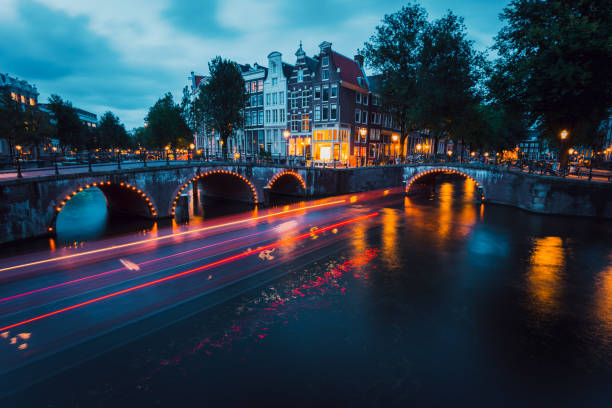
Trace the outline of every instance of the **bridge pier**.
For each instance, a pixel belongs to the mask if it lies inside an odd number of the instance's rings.
[[[189,219],[189,202],[187,194],[181,194],[177,201],[177,206],[175,212],[175,220],[180,223],[187,222]]]

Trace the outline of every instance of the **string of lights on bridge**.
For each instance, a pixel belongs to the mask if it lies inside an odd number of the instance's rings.
[[[74,196],[83,191],[90,188],[96,187],[101,188],[99,187],[109,186],[113,184],[111,181],[100,181],[98,182],[94,182],[90,184],[86,184],[85,186],[80,186],[64,197],[65,198],[54,207],[57,215],[62,209]],[[132,191],[138,194],[143,198],[147,205],[151,215],[153,217],[157,216],[157,211],[154,205],[149,197],[142,190],[137,187],[124,182],[116,183],[115,184]],[[48,231],[53,231],[54,227],[48,227]]]
[[[227,170],[211,170],[196,176],[195,176],[182,186],[179,190],[173,201],[171,209],[171,215],[174,216],[177,203],[179,198],[185,189],[191,184],[195,181],[206,176],[217,174],[222,174],[234,176],[245,182],[251,190],[253,197],[254,203],[258,203],[258,196],[255,188],[251,182],[245,177],[237,173]]]
[[[306,189],[306,185],[304,180],[303,179],[297,172],[288,170],[286,170],[278,173],[271,179],[267,186],[269,188],[271,188],[274,183],[281,177],[286,175],[290,175],[294,177],[298,180],[300,184],[303,189]]]
[[[439,173],[448,174],[459,175],[466,178],[471,181],[475,184],[477,188],[482,189],[481,185],[472,177],[462,172],[454,170],[441,168],[435,168],[418,174],[412,177],[408,183],[405,190],[406,194],[409,191],[413,183],[417,180],[421,178],[426,175]],[[485,199],[484,194],[480,197],[484,200]]]

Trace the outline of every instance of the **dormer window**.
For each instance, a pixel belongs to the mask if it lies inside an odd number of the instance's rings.
[[[326,56],[322,58],[322,66],[324,66],[324,67],[329,65],[329,58],[330,57]]]

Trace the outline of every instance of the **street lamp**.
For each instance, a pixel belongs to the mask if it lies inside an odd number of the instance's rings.
[[[193,151],[195,147],[195,146],[192,142],[189,146],[188,157],[188,164],[190,161],[190,156]]]
[[[21,171],[21,165],[20,161],[21,157],[21,152],[22,148],[20,145],[16,145],[15,147],[18,153],[17,158],[17,176],[18,178],[22,178],[23,177]]]
[[[562,140],[566,140],[569,134],[570,133],[566,130],[563,130],[562,132],[561,130],[560,137]]]
[[[165,148],[166,160],[166,164],[169,166],[170,165],[169,160],[169,154],[170,146],[166,146]]]
[[[119,149],[115,149],[115,151],[117,154],[117,169],[121,169],[121,150]]]
[[[58,175],[59,175],[59,172],[57,162],[57,148],[56,146],[52,146],[53,155],[54,161],[55,174]]]
[[[288,157],[288,140],[290,136],[290,131],[288,130],[284,130],[283,132],[283,136],[285,139],[285,154],[286,164],[289,164],[287,163]]]

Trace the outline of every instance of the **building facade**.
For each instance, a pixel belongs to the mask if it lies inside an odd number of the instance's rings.
[[[39,94],[36,87],[28,83],[27,81],[12,77],[8,73],[4,74],[0,73],[0,89],[6,88],[9,93],[11,98],[22,105],[25,110],[25,105],[34,106],[38,106],[38,98]],[[8,141],[0,135],[0,155],[7,155],[11,154]]]
[[[273,52],[268,55],[268,67],[266,79],[264,81],[264,128],[265,132],[264,141],[264,150],[268,153],[278,156],[287,154],[288,150],[288,144],[283,135],[284,131],[287,130],[287,110],[288,104],[287,100],[288,82],[294,67],[282,61],[282,54],[279,52]]]
[[[264,115],[264,82],[267,72],[266,68],[256,63],[252,67],[249,65],[240,65],[245,85],[246,92],[248,96],[244,111],[244,127],[236,132],[234,145],[228,146],[229,151],[243,155],[252,156],[258,155],[265,150]]]

